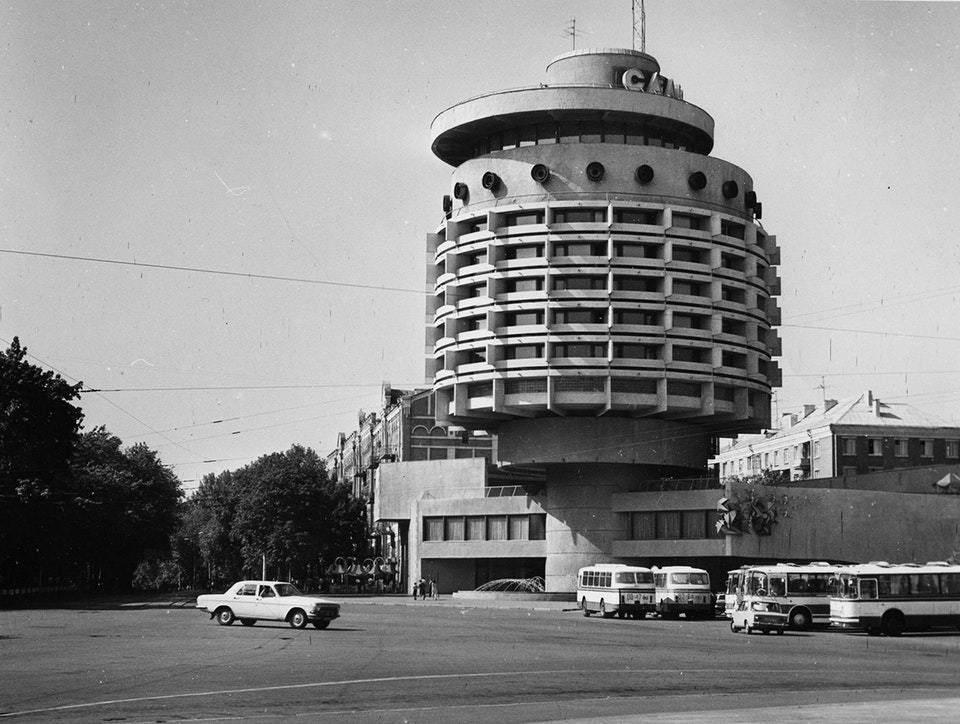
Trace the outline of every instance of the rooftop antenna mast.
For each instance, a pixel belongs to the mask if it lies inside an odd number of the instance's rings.
[[[576,40],[577,36],[576,23],[576,19],[572,18],[570,21],[570,26],[566,30],[565,34],[570,36],[572,39],[573,49],[576,50]]]
[[[644,0],[632,0],[632,31],[633,49],[637,50],[637,37],[640,36],[640,51],[645,53],[645,11]]]

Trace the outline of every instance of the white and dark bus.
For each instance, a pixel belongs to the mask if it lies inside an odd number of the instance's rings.
[[[831,582],[839,567],[826,562],[812,562],[808,564],[782,563],[749,567],[743,574],[742,594],[769,598],[780,606],[780,611],[788,615],[789,626],[802,630],[814,622],[827,623],[831,613]]]
[[[872,635],[898,636],[905,631],[942,627],[960,627],[960,566],[938,561],[924,564],[894,564],[879,562],[840,567],[834,576],[830,608],[830,625],[836,628],[865,631]]]
[[[687,566],[666,566],[653,568],[655,591],[656,610],[661,618],[678,618],[682,613],[687,618],[714,618],[713,595],[711,591],[709,574],[706,570]]]
[[[578,571],[577,598],[584,615],[589,616],[593,611],[607,617],[614,616],[636,618],[643,618],[654,611],[654,592],[653,575],[649,568],[617,564],[597,564],[582,568]]]

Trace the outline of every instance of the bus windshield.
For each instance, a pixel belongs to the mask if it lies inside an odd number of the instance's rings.
[[[624,585],[645,584],[649,584],[653,582],[652,572],[644,572],[618,572],[615,577],[616,583]]]
[[[672,574],[671,579],[672,583],[676,585],[709,585],[709,579],[707,574],[702,572],[677,572]]]

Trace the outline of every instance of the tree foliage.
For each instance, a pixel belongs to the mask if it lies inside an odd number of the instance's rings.
[[[0,353],[0,586],[39,586],[59,584],[129,588],[133,572],[142,558],[166,551],[177,524],[177,506],[181,493],[178,479],[160,461],[156,453],[141,443],[123,451],[120,440],[102,428],[81,434],[82,410],[72,402],[79,397],[82,384],[70,385],[53,373],[26,362],[26,350],[15,337],[8,351]]]
[[[285,452],[269,454],[238,470],[205,476],[197,493],[185,506],[181,539],[185,550],[194,539],[211,585],[220,585],[244,576],[259,576],[265,556],[269,576],[301,579],[316,574],[321,561],[358,553],[366,539],[362,504],[353,498],[348,487],[330,482],[323,460],[311,449],[295,445]]]
[[[71,402],[78,398],[81,385],[70,385],[57,375],[26,362],[26,350],[15,336],[10,347],[0,354],[0,558],[0,576],[11,580],[19,570],[41,571],[54,557],[62,541],[62,524],[69,506],[63,491],[70,486],[70,459],[83,416],[82,411]]]

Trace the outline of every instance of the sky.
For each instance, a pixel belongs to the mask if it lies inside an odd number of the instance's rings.
[[[260,456],[301,444],[325,454],[357,425],[358,412],[378,410],[384,381],[399,389],[424,385],[425,235],[442,222],[441,196],[449,191],[451,169],[430,153],[430,125],[437,112],[478,93],[538,84],[550,59],[575,47],[632,47],[631,1],[417,2],[53,2],[16,0],[0,4],[0,230],[0,346],[18,336],[34,363],[83,385],[84,430],[102,426],[129,445],[144,441],[191,491],[205,474],[240,468]],[[646,1],[646,50],[716,122],[714,154],[750,172],[764,211],[762,223],[781,246],[783,386],[776,391],[773,415],[870,390],[884,401],[909,403],[960,425],[960,257],[953,217],[960,217],[960,89],[960,3]]]

